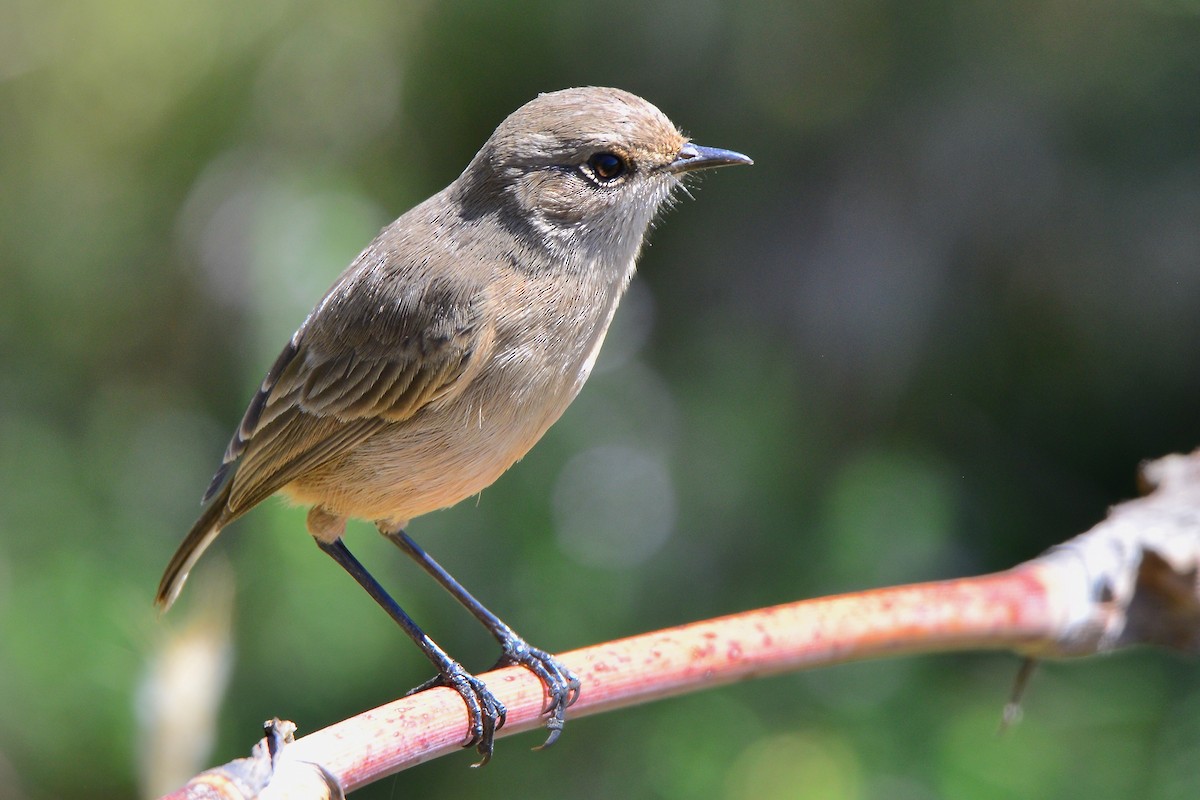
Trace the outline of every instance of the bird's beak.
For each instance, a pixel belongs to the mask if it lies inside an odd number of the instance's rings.
[[[749,165],[753,164],[752,158],[730,150],[702,146],[692,143],[688,143],[682,147],[673,161],[666,165],[665,170],[671,173],[682,173],[701,169],[742,164]]]

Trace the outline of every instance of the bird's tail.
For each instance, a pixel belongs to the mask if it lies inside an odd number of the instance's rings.
[[[206,549],[215,539],[225,525],[232,521],[228,515],[228,502],[233,481],[229,481],[224,488],[208,506],[193,526],[173,556],[165,570],[158,588],[155,603],[163,613],[169,609],[179,594],[192,568]]]

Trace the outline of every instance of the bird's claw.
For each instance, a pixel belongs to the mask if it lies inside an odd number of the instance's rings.
[[[494,751],[494,740],[496,732],[505,725],[507,710],[503,703],[494,696],[483,681],[468,672],[458,662],[451,662],[444,667],[438,675],[406,693],[412,695],[428,688],[443,687],[454,689],[462,698],[467,708],[470,730],[469,736],[462,746],[466,748],[474,747],[481,757],[480,761],[471,766],[482,767],[489,762]]]
[[[533,647],[518,637],[514,637],[503,643],[504,652],[496,667],[520,665],[527,668],[539,678],[546,690],[546,701],[541,712],[549,716],[545,726],[549,734],[545,742],[534,749],[544,749],[553,745],[559,738],[564,726],[566,709],[577,701],[580,693],[581,683],[576,675],[551,654]]]
[[[553,655],[532,646],[515,635],[503,642],[503,654],[494,668],[522,666],[534,673],[545,687],[546,699],[542,712],[548,716],[545,726],[549,733],[545,742],[534,749],[544,749],[553,745],[559,738],[564,726],[566,709],[578,700],[581,687],[580,679]],[[462,747],[474,747],[482,759],[472,766],[478,767],[486,765],[493,754],[495,733],[505,724],[507,709],[491,692],[483,681],[468,672],[457,662],[451,661],[436,676],[407,692],[409,696],[434,687],[452,688],[462,697],[467,707],[470,724],[470,734]]]

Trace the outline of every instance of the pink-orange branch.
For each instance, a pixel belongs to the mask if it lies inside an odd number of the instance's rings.
[[[881,589],[797,602],[691,624],[569,652],[560,658],[581,677],[583,689],[569,716],[573,718],[744,679],[880,656],[971,649],[1007,649],[1031,656],[1083,655],[1143,641],[1194,650],[1200,640],[1200,587],[1196,579],[1200,553],[1200,453],[1172,457],[1148,464],[1143,476],[1156,487],[1151,495],[1116,506],[1106,521],[1047,555],[994,575]],[[393,702],[311,734],[281,748],[276,763],[264,765],[265,752],[200,776],[171,798],[274,796],[315,798],[331,796],[338,786],[347,791],[459,748],[466,737],[467,717],[460,697],[449,689],[433,689]],[[481,676],[509,711],[504,737],[540,726],[544,697],[541,683],[523,668],[505,668]],[[229,770],[238,764],[270,777],[265,787],[229,781]]]
[[[1017,648],[1046,636],[1045,592],[1025,569],[984,578],[933,583],[792,603],[642,635],[565,653],[562,660],[581,677],[583,689],[570,714],[573,718],[748,678],[772,675],[804,667],[890,654],[985,647]],[[347,790],[458,748],[466,736],[467,720],[461,699],[452,690],[440,689],[401,699],[303,738],[287,749],[287,757],[321,763]],[[523,668],[506,668],[482,676],[510,712],[503,734],[513,734],[538,727],[544,698],[541,683]]]

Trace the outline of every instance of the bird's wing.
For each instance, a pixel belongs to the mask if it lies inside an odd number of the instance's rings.
[[[402,277],[384,270],[382,263],[377,271],[349,269],[291,340],[267,375],[228,446],[222,467],[208,492],[213,496],[227,480],[232,480],[227,518],[237,517],[299,477],[322,464],[353,449],[385,425],[407,420],[428,404],[463,387],[463,376],[486,355],[492,335],[482,310],[486,299],[484,286],[461,278],[453,281],[423,277],[419,268]]]

